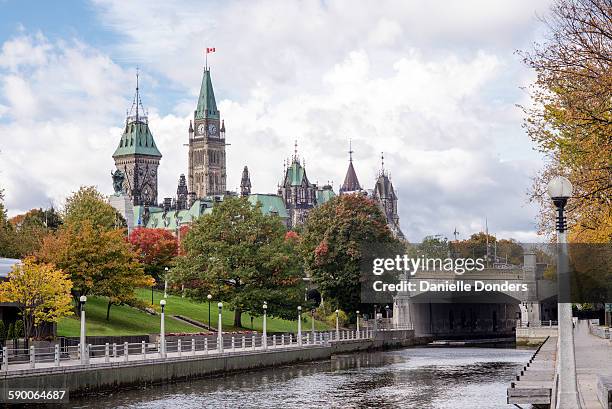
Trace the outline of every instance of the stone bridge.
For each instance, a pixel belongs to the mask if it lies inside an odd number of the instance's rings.
[[[525,251],[523,266],[511,269],[489,268],[482,271],[474,271],[459,275],[452,272],[419,272],[411,277],[406,277],[411,285],[410,289],[396,294],[393,304],[393,324],[399,327],[406,326],[414,328],[416,336],[425,336],[437,338],[488,338],[513,336],[519,318],[526,325],[544,320],[556,320],[556,282],[543,278],[543,267],[536,264],[535,252]],[[443,287],[444,291],[431,291],[439,286]]]

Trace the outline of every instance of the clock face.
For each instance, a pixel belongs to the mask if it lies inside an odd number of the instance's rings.
[[[209,124],[208,127],[208,131],[209,135],[216,135],[217,129],[217,128],[215,124]]]
[[[200,124],[197,129],[199,135],[200,134],[204,134],[205,127],[204,124]]]

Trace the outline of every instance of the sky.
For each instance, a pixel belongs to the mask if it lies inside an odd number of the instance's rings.
[[[184,0],[142,1],[101,0],[60,2],[0,0],[0,182],[10,217],[36,207],[61,206],[66,196],[83,185],[94,185],[105,194],[112,194],[113,154],[134,94],[136,66],[139,70],[142,101],[148,111],[151,130],[162,155],[159,171],[159,200],[175,195],[179,175],[187,172],[188,125],[195,108],[203,70],[205,47],[216,47],[209,60],[217,104],[226,125],[228,189],[238,189],[243,166],[249,166],[253,193],[276,193],[285,160],[293,154],[295,140],[309,179],[320,184],[332,183],[336,193],[344,178],[348,164],[349,139],[352,143],[354,165],[362,187],[372,189],[381,166],[381,152],[397,193],[401,228],[411,242],[436,233],[451,239],[456,228],[460,239],[484,229],[486,219],[491,234],[523,241],[540,241],[536,233],[536,205],[528,202],[528,193],[534,176],[544,163],[522,127],[523,115],[519,106],[530,104],[526,89],[534,80],[534,73],[523,64],[516,50],[528,50],[546,34],[539,18],[547,14],[550,0],[410,0],[363,2],[351,0],[305,1],[275,0],[247,1],[206,1]]]

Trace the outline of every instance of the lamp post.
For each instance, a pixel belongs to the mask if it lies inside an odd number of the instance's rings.
[[[211,305],[212,295],[210,294],[207,295],[208,305],[208,323],[209,331],[211,328]]]
[[[79,300],[80,302],[81,317],[80,338],[80,356],[81,364],[87,364],[88,360],[86,344],[86,333],[85,310],[85,306],[87,299],[86,295],[82,295]]]
[[[336,339],[338,342],[339,338],[339,310],[337,309],[335,310],[336,318]]]
[[[385,308],[386,315],[386,319],[389,319],[389,315],[390,309],[389,305],[386,305]]]
[[[164,284],[164,298],[167,298],[167,294],[168,280],[167,282],[168,267],[165,267]]]
[[[262,307],[263,309],[263,319],[262,340],[262,349],[267,350],[267,303],[265,300]]]
[[[222,309],[223,305],[221,301],[218,304],[218,330],[217,343],[219,353],[223,353],[223,343],[222,322]]]
[[[377,321],[378,317],[377,310],[378,312],[378,307],[375,303],[374,308],[374,319],[373,330],[375,334],[377,331]]]
[[[577,389],[575,355],[569,277],[566,229],[566,220],[564,214],[564,210],[573,188],[569,180],[561,176],[556,176],[548,184],[548,194],[557,210],[556,224],[557,238],[557,268],[558,290],[558,329],[559,335],[558,368],[559,378],[557,408],[569,409],[580,408]],[[568,302],[561,302],[566,296]]]
[[[162,358],[166,358],[167,354],[166,353],[165,330],[165,309],[166,301],[167,300],[164,299],[160,300],[161,312],[160,335],[160,353]]]
[[[359,339],[360,337],[360,332],[359,319],[359,315],[360,313],[357,309],[356,314],[356,338]]]
[[[301,321],[301,317],[302,307],[300,306],[297,307],[298,313],[298,335],[297,333],[298,341],[298,346],[302,346],[302,336]]]
[[[315,309],[311,309],[311,330],[313,338],[313,342],[314,341],[315,327],[315,321],[314,317]]]

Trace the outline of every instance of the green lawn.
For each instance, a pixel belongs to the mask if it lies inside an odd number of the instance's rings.
[[[106,322],[106,312],[107,302],[106,298],[92,296],[87,298],[86,311],[87,334],[92,336],[109,335],[107,336],[126,335],[140,335],[159,332],[160,324],[160,317],[151,315],[127,306],[112,306],[110,314],[110,320]],[[61,319],[57,327],[57,332],[58,336],[79,336],[80,332],[80,320],[74,316]],[[167,332],[200,332],[201,329],[174,319],[167,317],[165,324]]]
[[[168,314],[181,315],[208,324],[208,302],[199,303],[187,298],[182,298],[179,296],[169,295],[167,299],[166,310]],[[293,321],[269,317],[267,321],[267,330],[270,332],[297,332],[297,319]],[[229,330],[235,330],[233,323],[234,314],[232,310],[223,308],[223,328]],[[213,300],[211,303],[211,325],[217,327],[218,317],[218,310],[217,306],[218,300]],[[151,302],[151,289],[136,289],[137,297],[150,304]],[[244,313],[242,316],[242,322],[243,328],[251,329],[250,318],[250,314]],[[253,325],[255,330],[261,331],[263,323],[262,317],[254,317]],[[154,304],[159,307],[159,301],[163,296],[163,292],[154,291]],[[302,321],[303,330],[311,330],[311,320],[307,314],[306,321]],[[315,328],[318,330],[324,330],[329,327],[321,322],[315,320]]]
[[[110,320],[106,322],[106,311],[107,303],[106,298],[91,296],[87,300],[86,311],[87,334],[93,336],[139,335],[159,332],[160,316],[153,316],[128,306],[112,306],[110,316]],[[170,295],[167,299],[166,311],[167,315],[165,324],[167,332],[200,332],[204,330],[172,318],[169,315],[181,315],[208,324],[208,302],[201,303],[177,296]],[[57,327],[57,336],[79,336],[80,330],[80,320],[76,317],[62,318]],[[297,320],[292,321],[275,318],[268,318],[268,332],[297,332]],[[223,330],[237,330],[233,325],[233,310],[223,309]],[[151,302],[151,289],[136,289],[136,296],[150,305]],[[217,306],[218,301],[212,301],[211,306],[211,325],[217,326],[218,311]],[[243,329],[251,329],[250,315],[245,313],[242,317]],[[154,307],[159,310],[159,302],[164,292],[154,291]],[[262,331],[262,317],[254,317],[253,325],[255,330]],[[304,331],[310,330],[311,326],[310,316],[306,316],[306,322],[302,323]],[[326,330],[329,326],[316,320],[315,325],[316,330]]]

